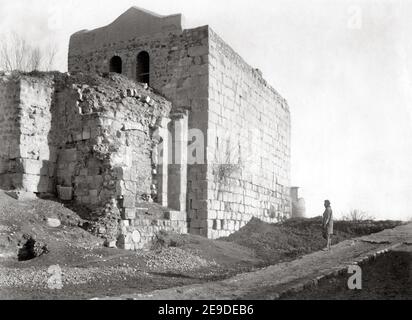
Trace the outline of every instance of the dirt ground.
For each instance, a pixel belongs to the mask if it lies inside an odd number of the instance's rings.
[[[117,296],[130,293],[142,293],[162,289],[225,279],[240,273],[256,270],[269,265],[296,259],[305,254],[320,250],[324,245],[320,229],[320,218],[291,220],[281,224],[268,224],[254,219],[241,230],[227,238],[212,240],[190,235],[160,234],[158,240],[150,250],[135,252],[104,248],[101,240],[84,231],[81,227],[84,222],[77,214],[56,201],[48,200],[17,201],[0,190],[0,299],[90,299],[103,296]],[[385,222],[364,222],[360,223],[340,222],[335,223],[336,232],[335,243],[348,239],[394,227],[401,223],[387,221]],[[36,245],[29,248],[39,257],[27,260],[23,259],[30,241]],[[58,288],[53,287],[57,276],[62,285]]]
[[[347,282],[343,281],[342,276],[346,276],[348,282],[351,276],[350,270],[355,265],[361,266],[367,273],[376,274],[375,285],[379,285],[382,289],[379,294],[392,295],[393,299],[408,299],[412,298],[405,290],[410,283],[403,281],[410,278],[407,271],[410,264],[400,256],[393,257],[391,253],[397,251],[401,252],[412,246],[412,223],[407,223],[392,229],[387,229],[377,233],[343,241],[333,246],[330,251],[318,251],[304,255],[294,260],[278,263],[252,272],[242,273],[230,278],[218,281],[175,287],[138,294],[126,294],[115,297],[101,297],[101,299],[134,300],[235,300],[272,300],[285,299],[288,295],[296,299],[303,299],[307,293],[323,284],[325,280],[342,278],[342,282],[330,289],[330,294],[326,294],[318,299],[331,299],[347,287]],[[393,275],[389,272],[383,272],[380,278],[377,274],[388,265],[384,263],[369,272],[368,267],[375,260],[379,261],[387,255],[394,260],[392,270],[399,272]],[[364,285],[362,295],[370,298],[374,297],[374,287]],[[346,295],[338,298],[347,299]],[[400,283],[397,279],[405,282]],[[402,257],[409,259],[406,255]]]
[[[281,299],[290,300],[373,300],[412,300],[412,247],[403,247],[361,265],[362,275],[362,288],[358,290],[350,290],[347,285],[348,275],[344,274],[336,277],[332,277],[319,282],[318,286],[307,289],[301,292],[285,296]]]

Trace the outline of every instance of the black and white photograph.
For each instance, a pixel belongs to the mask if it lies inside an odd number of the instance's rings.
[[[412,300],[412,1],[406,0],[175,0],[0,0],[0,300],[48,301],[71,300],[127,301],[131,306],[149,302],[153,319],[188,319],[203,316],[235,316],[246,319],[261,312],[258,301],[273,304],[289,300]]]

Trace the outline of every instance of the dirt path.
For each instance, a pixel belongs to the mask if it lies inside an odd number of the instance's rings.
[[[386,254],[381,255],[361,265],[361,278],[359,282],[360,288],[357,290],[351,290],[348,286],[348,275],[346,272],[341,275],[326,278],[319,282],[317,286],[312,286],[296,293],[292,293],[282,296],[282,300],[384,300],[412,300],[412,246],[403,245]]]
[[[376,234],[342,242],[334,246],[331,252],[321,251],[306,255],[299,259],[289,262],[282,263],[253,272],[241,274],[226,280],[196,285],[192,285],[155,291],[143,294],[129,294],[120,296],[115,299],[152,299],[156,300],[165,299],[176,300],[199,299],[277,299],[284,295],[300,291],[331,275],[341,275],[346,273],[349,265],[364,262],[372,258],[406,244],[412,244],[412,224],[407,224],[391,230],[386,230]]]

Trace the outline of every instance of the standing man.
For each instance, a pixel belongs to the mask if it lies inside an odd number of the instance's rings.
[[[325,200],[324,204],[325,208],[325,210],[323,214],[323,225],[322,223],[323,231],[323,237],[328,240],[327,241],[327,246],[326,250],[330,251],[331,247],[331,238],[333,234],[333,216],[331,206],[331,204],[329,200]]]

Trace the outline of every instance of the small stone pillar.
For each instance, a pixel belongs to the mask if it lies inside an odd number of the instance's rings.
[[[291,187],[290,193],[291,191],[292,209],[292,218],[304,218],[306,215],[306,208],[305,201],[303,198],[299,198],[299,194],[298,193],[299,187]]]
[[[290,194],[291,192],[291,198],[292,202],[297,202],[298,200],[298,195],[299,187],[291,187]]]
[[[172,138],[171,159],[168,170],[169,174],[168,183],[168,207],[174,210],[184,212],[186,211],[187,191],[187,163],[188,141],[188,114],[186,110],[182,112],[175,113],[171,116],[172,120],[169,126],[169,128]]]
[[[164,118],[161,123],[158,129],[158,134],[162,142],[158,146],[158,161],[157,170],[158,192],[158,203],[164,207],[168,207],[168,168],[170,161],[170,157],[171,153],[169,150],[169,144],[173,141],[170,141],[169,135],[168,125],[170,122],[170,118]]]

